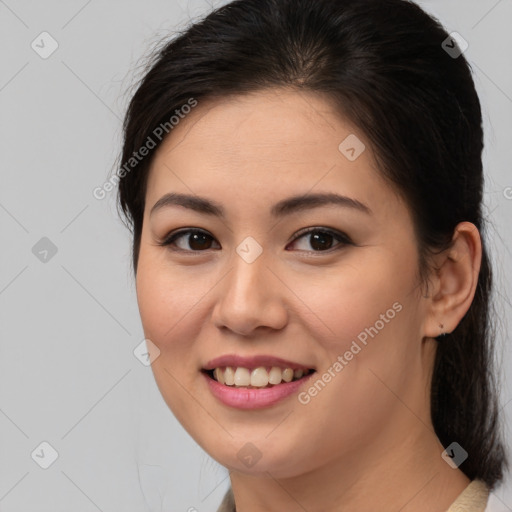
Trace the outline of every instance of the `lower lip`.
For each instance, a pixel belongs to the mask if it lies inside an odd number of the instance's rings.
[[[300,387],[304,385],[315,372],[309,374],[301,379],[287,383],[283,383],[267,388],[239,388],[232,386],[228,386],[221,384],[203,372],[201,372],[205,378],[210,389],[214,396],[226,405],[240,409],[257,409],[271,406],[292,395],[298,391]]]

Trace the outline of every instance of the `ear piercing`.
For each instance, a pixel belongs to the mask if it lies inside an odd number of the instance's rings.
[[[446,332],[444,332],[444,326],[443,324],[439,324],[440,329],[441,331],[439,335],[439,337],[443,337],[446,336]]]

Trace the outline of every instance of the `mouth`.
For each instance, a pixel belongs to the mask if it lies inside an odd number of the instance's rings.
[[[200,371],[203,375],[210,391],[223,405],[241,410],[256,410],[274,406],[296,394],[313,376],[316,371],[315,367],[269,355],[243,356],[239,354],[227,354],[215,358],[204,365]]]
[[[261,366],[253,367],[231,366],[218,366],[212,369],[202,369],[201,371],[211,379],[225,386],[233,388],[259,389],[270,388],[284,383],[288,383],[301,380],[316,371],[312,368],[294,368],[283,366]]]

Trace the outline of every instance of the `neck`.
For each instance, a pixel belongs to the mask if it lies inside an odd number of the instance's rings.
[[[436,512],[447,509],[471,481],[460,470],[451,468],[441,457],[443,448],[433,431],[432,425],[423,425],[415,419],[416,431],[395,425],[394,438],[391,442],[389,438],[379,440],[366,447],[364,451],[359,448],[307,473],[287,478],[274,478],[270,473],[250,475],[233,471],[230,476],[236,503],[237,512],[277,511],[318,512],[328,510],[332,512],[365,512],[369,510],[384,512]],[[413,432],[406,437],[403,432]]]

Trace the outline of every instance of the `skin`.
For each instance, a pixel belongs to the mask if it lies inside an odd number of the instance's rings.
[[[355,126],[335,112],[328,100],[316,94],[276,88],[234,98],[202,102],[176,126],[155,155],[149,176],[136,284],[138,302],[145,335],[161,352],[151,366],[164,400],[188,433],[217,461],[229,469],[238,512],[271,511],[363,511],[440,512],[446,510],[470,481],[459,469],[452,469],[441,457],[442,449],[431,424],[429,390],[438,334],[453,331],[469,307],[474,295],[481,257],[480,235],[472,224],[460,223],[455,232],[453,248],[437,256],[427,293],[418,278],[418,249],[408,206],[378,172],[368,140]],[[269,354],[302,363],[323,374],[365,329],[371,326],[397,302],[403,307],[306,406],[294,395],[266,409],[238,410],[223,405],[210,392],[199,370],[212,358],[225,354]],[[270,206],[291,195],[332,191],[365,203],[371,214],[336,205],[308,209],[280,219],[271,218]],[[171,191],[202,196],[220,203],[226,210],[225,220],[174,205],[149,213],[160,197]],[[210,235],[205,249],[198,249],[186,234],[174,243],[181,252],[159,245],[171,232],[186,228],[199,228]],[[348,235],[354,244],[343,244],[327,235],[327,249],[316,250],[311,236],[295,236],[300,229],[328,228]],[[355,134],[367,147],[355,161],[349,161],[337,147],[350,134]],[[248,263],[235,252],[238,245],[250,235],[264,250],[254,262]],[[261,454],[260,461],[248,468],[236,455],[250,441]]]

